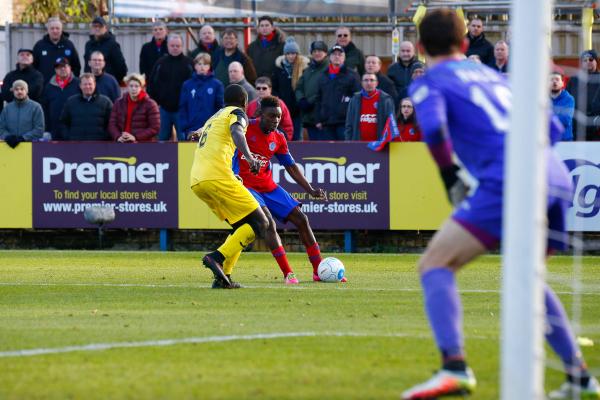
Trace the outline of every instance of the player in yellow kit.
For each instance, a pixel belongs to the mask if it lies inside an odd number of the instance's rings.
[[[232,160],[236,147],[248,162],[253,173],[259,173],[260,163],[249,150],[245,137],[248,119],[244,111],[247,105],[247,93],[241,86],[233,84],[226,88],[224,94],[225,107],[220,110],[207,121],[200,132],[190,178],[191,188],[198,197],[205,202],[218,217],[231,225],[234,231],[218,249],[204,256],[202,260],[203,264],[212,271],[215,277],[212,288],[240,288],[239,284],[231,281],[230,277],[223,269],[223,264],[227,261],[229,274],[241,251],[259,236],[263,236],[268,226],[268,221],[258,203],[254,198],[235,176],[232,170]]]

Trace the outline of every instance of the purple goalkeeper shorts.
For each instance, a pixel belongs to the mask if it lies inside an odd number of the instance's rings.
[[[494,185],[480,185],[474,194],[463,201],[453,214],[452,218],[475,237],[488,249],[497,248],[502,236],[502,226],[503,196],[502,183]],[[547,244],[548,249],[563,251],[568,249],[568,235],[566,231],[565,214],[571,202],[570,192],[567,188],[551,186],[547,200],[548,240]]]
[[[273,216],[283,223],[286,222],[289,215],[300,203],[292,197],[289,193],[279,186],[277,188],[270,192],[261,193],[249,188],[248,189],[250,192],[258,202],[261,207],[267,207]]]

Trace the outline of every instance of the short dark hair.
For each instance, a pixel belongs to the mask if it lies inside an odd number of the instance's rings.
[[[221,36],[222,38],[228,35],[232,35],[236,37],[237,39],[237,31],[232,28],[227,28],[222,32]]]
[[[255,86],[259,84],[264,84],[268,86],[270,88],[272,88],[272,82],[270,78],[266,76],[260,76],[262,77],[258,77],[255,82]]]
[[[275,96],[266,96],[260,100],[260,109],[264,109],[267,108],[272,107],[276,108],[281,106],[279,98]]]
[[[426,52],[431,56],[441,56],[450,54],[457,49],[461,48],[465,35],[465,30],[464,21],[453,11],[449,9],[436,9],[426,14],[419,27],[419,38]]]
[[[260,24],[260,22],[265,21],[263,20],[269,21],[271,25],[274,25],[274,22],[272,17],[268,15],[264,15],[258,18],[258,24]]]
[[[241,86],[237,84],[230,84],[225,88],[224,95],[224,102],[226,106],[232,106],[245,107],[247,104],[248,95],[245,89]]]

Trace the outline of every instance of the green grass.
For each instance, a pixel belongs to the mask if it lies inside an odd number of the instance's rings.
[[[422,308],[419,283],[415,270],[417,255],[342,255],[350,282],[346,284],[313,283],[305,254],[290,254],[291,261],[302,283],[297,289],[284,287],[280,273],[270,255],[253,253],[243,255],[233,275],[248,288],[235,291],[211,290],[209,271],[199,267],[199,254],[189,253],[0,251],[0,352],[90,344],[277,333],[356,334],[364,336],[322,336],[261,339],[87,351],[20,357],[0,357],[0,399],[397,399],[403,389],[428,377],[439,361]],[[483,257],[460,274],[469,360],[480,382],[474,399],[498,399],[499,388],[499,308],[500,262],[498,256]],[[594,340],[596,346],[583,348],[590,366],[600,367],[600,303],[598,258],[585,258],[583,275],[591,293],[582,297],[582,334]],[[569,277],[572,270],[571,258],[556,257],[549,268],[554,276]],[[558,386],[564,377],[558,371],[546,370],[546,387]],[[570,310],[571,295],[560,295]],[[557,291],[569,291],[565,285],[555,284]]]

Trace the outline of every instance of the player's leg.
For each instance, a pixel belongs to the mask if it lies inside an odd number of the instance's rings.
[[[600,385],[596,379],[590,375],[586,364],[571,327],[568,317],[560,300],[552,289],[547,284],[544,288],[544,300],[546,311],[547,325],[546,339],[553,350],[560,358],[564,366],[566,375],[566,382],[558,389],[549,394],[549,399],[570,399],[575,398],[600,400]],[[549,248],[557,250],[566,250],[568,246],[568,237],[566,233],[565,212],[569,205],[570,192],[566,195],[550,196],[548,202],[548,219],[550,233],[548,243]],[[556,189],[551,186],[550,190]]]
[[[268,208],[265,206],[262,208],[269,222],[269,226],[265,235],[265,241],[277,263],[284,277],[286,284],[295,284],[299,283],[289,263],[285,249],[283,246],[281,239],[276,230],[276,223]]]
[[[313,269],[313,280],[318,282],[319,278],[317,272],[318,267],[322,259],[319,245],[317,242],[311,227],[307,216],[301,211],[299,207],[295,207],[287,217],[287,220],[296,226],[301,240],[306,250],[307,255]]]
[[[486,246],[468,230],[453,219],[449,219],[433,237],[419,263],[419,269],[424,296],[425,309],[438,348],[442,358],[442,369],[435,374],[431,379],[404,392],[402,399],[433,399],[446,394],[457,393],[468,393],[474,389],[476,382],[473,374],[467,367],[465,359],[462,323],[462,307],[455,280],[455,273],[468,262],[487,251]]]

